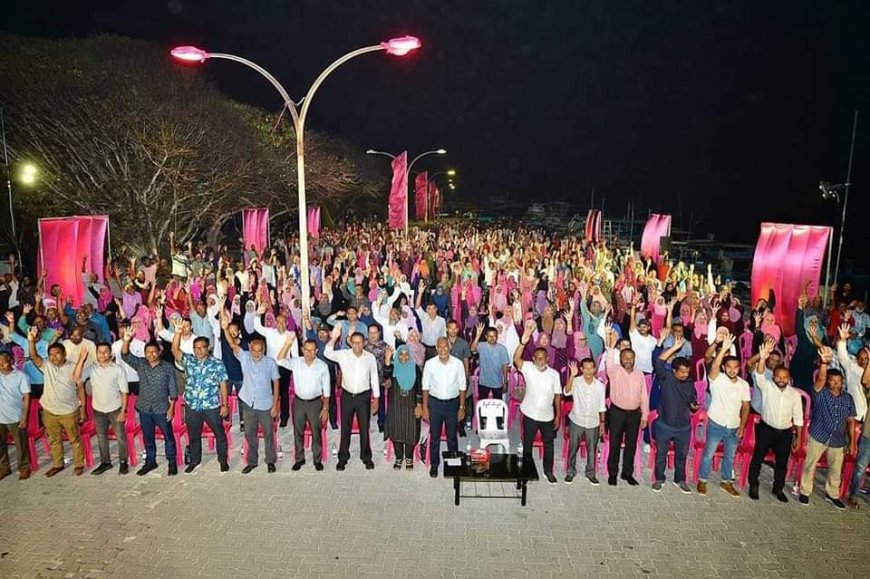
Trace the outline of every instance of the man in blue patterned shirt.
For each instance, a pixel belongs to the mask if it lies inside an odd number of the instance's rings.
[[[190,461],[184,472],[188,474],[192,473],[201,462],[202,454],[202,438],[203,422],[207,423],[215,438],[220,471],[225,472],[229,470],[227,459],[227,439],[222,419],[229,417],[227,381],[228,377],[224,363],[210,355],[210,339],[202,336],[195,338],[193,344],[194,354],[184,354],[180,348],[183,321],[179,320],[175,326],[172,344],[172,353],[177,363],[184,368],[186,378],[183,392],[183,396],[186,407],[185,418],[190,446]]]
[[[817,377],[813,387],[812,410],[806,452],[806,457],[800,483],[800,504],[807,505],[812,492],[817,462],[824,453],[828,463],[825,499],[839,509],[846,508],[840,497],[841,474],[844,455],[855,456],[857,440],[853,435],[855,429],[857,413],[853,397],[843,390],[843,376],[840,371],[827,368],[833,357],[832,349],[825,347],[819,350],[820,365]]]

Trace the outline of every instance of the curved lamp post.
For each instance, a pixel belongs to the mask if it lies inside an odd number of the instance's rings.
[[[257,64],[241,57],[224,53],[212,53],[193,46],[180,46],[171,50],[170,54],[179,61],[194,64],[202,64],[208,59],[223,59],[235,61],[255,70],[268,80],[279,93],[292,119],[296,135],[298,194],[298,213],[300,237],[300,258],[302,306],[302,312],[310,312],[310,296],[311,292],[309,265],[304,162],[304,127],[310,105],[315,93],[327,76],[344,63],[356,57],[370,52],[383,51],[396,56],[403,56],[421,47],[420,39],[412,36],[405,36],[388,40],[379,44],[361,48],[350,52],[336,60],[320,73],[303,98],[298,103],[292,100],[286,90],[273,75]]]
[[[438,149],[424,152],[416,156],[409,164],[407,168],[408,175],[411,175],[411,170],[415,163],[422,158],[428,155],[436,154],[443,155],[447,153],[446,149],[440,148]],[[411,182],[409,179],[409,191],[406,195],[405,214],[405,233],[407,236],[408,230],[408,218],[410,199],[410,194]],[[396,159],[396,155],[386,152],[369,149],[365,153],[375,155],[380,155],[388,157],[392,160]]]

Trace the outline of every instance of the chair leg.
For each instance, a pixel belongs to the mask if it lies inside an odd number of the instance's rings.
[[[30,466],[31,470],[35,472],[39,470],[39,460],[36,446],[34,438],[29,438],[28,443],[28,449],[30,456]]]
[[[138,460],[137,453],[137,449],[135,441],[135,435],[128,435],[126,441],[127,439],[127,451],[129,464],[134,467],[137,466]]]

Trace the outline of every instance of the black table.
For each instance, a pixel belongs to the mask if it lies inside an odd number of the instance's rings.
[[[493,496],[461,495],[461,482],[514,483],[520,492],[521,505],[525,507],[527,500],[527,483],[531,481],[539,481],[539,476],[533,459],[520,461],[517,454],[492,454],[489,462],[486,466],[472,464],[466,453],[445,451],[441,453],[444,464],[444,478],[454,478],[455,505],[460,505],[460,497],[471,498],[518,498],[514,496]],[[458,466],[448,466],[446,459],[461,458],[462,464]]]

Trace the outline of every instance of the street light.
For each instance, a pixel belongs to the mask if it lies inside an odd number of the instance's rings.
[[[440,148],[438,149],[424,152],[416,156],[410,163],[407,168],[407,172],[410,176],[412,168],[417,161],[426,156],[434,154],[443,155],[447,153],[446,149]],[[365,152],[368,154],[385,156],[393,160],[398,156],[387,152],[370,149]],[[410,192],[406,194],[405,213],[405,233],[408,234],[408,218],[409,208]],[[411,183],[409,179],[408,183],[409,191],[410,189]]]
[[[35,183],[37,179],[37,169],[33,164],[27,163],[22,168],[19,175],[19,179],[22,184],[27,185],[31,185]]]
[[[370,52],[383,51],[396,56],[403,56],[421,47],[421,42],[417,37],[403,36],[386,41],[379,44],[365,47],[349,52],[336,60],[319,74],[304,97],[298,103],[292,100],[286,90],[273,75],[257,64],[241,57],[224,53],[211,53],[193,46],[180,46],[171,50],[170,54],[179,61],[194,64],[201,64],[212,58],[232,60],[255,70],[268,80],[279,93],[292,119],[296,135],[298,195],[298,214],[300,238],[300,259],[302,298],[302,312],[310,312],[310,282],[304,160],[304,127],[310,105],[315,93],[327,76],[344,63],[356,57]]]

